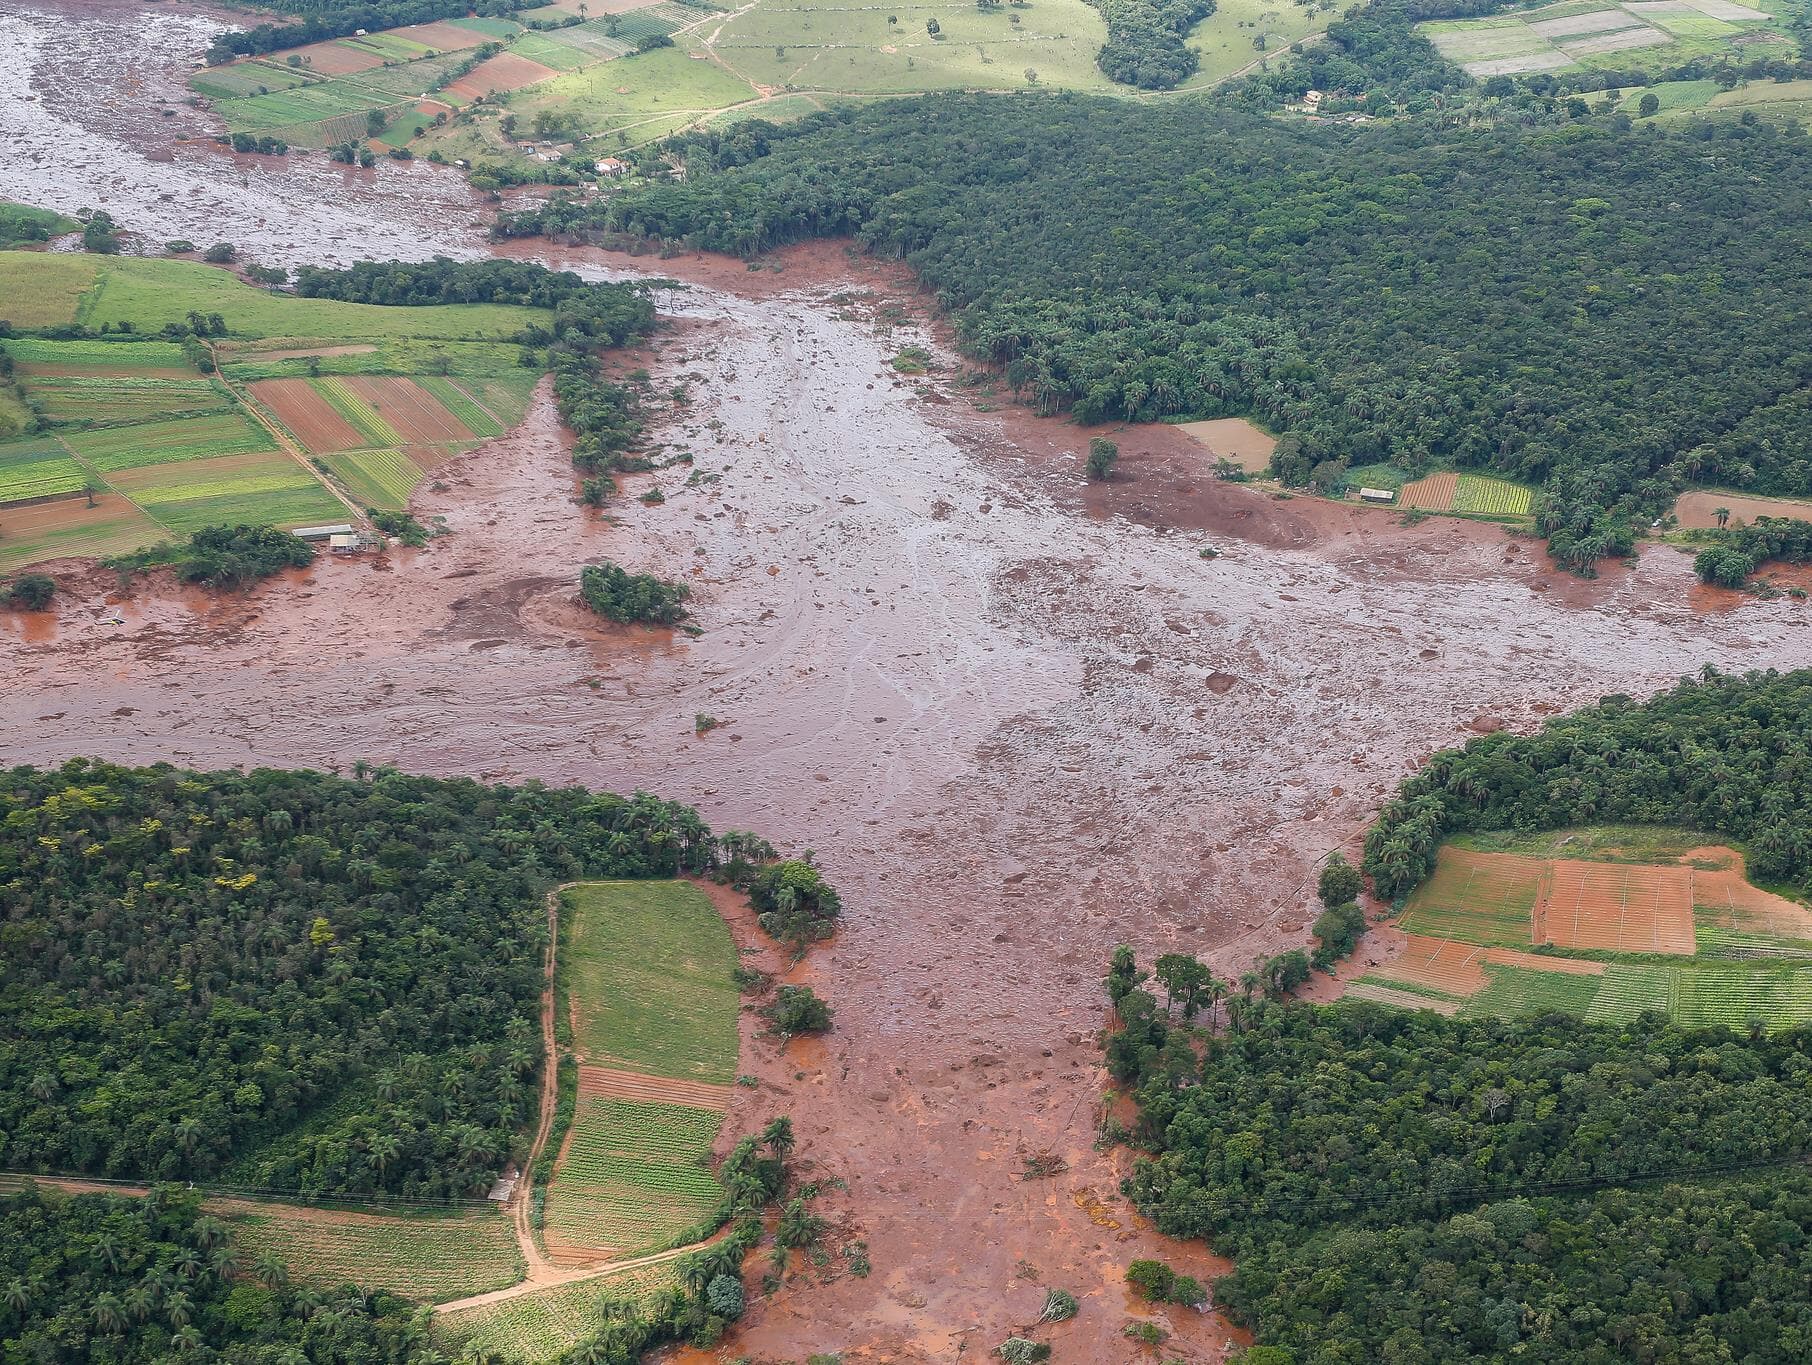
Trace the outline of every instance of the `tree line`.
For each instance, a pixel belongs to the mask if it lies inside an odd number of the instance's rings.
[[[1694,571],[1702,582],[1733,588],[1743,587],[1756,569],[1769,562],[1803,563],[1812,558],[1812,522],[1801,519],[1763,515],[1744,525],[1721,528],[1711,534],[1713,543],[1695,556]]]
[[[0,882],[8,901],[0,933],[0,1165],[141,1179],[227,1178],[243,1186],[313,1193],[461,1197],[482,1193],[505,1163],[534,1104],[546,889],[565,879],[708,873],[747,885],[768,847],[741,834],[715,837],[693,809],[652,797],[420,778],[358,764],[352,777],[282,771],[204,773],[73,761],[57,769],[16,768],[0,775]]]
[[[208,64],[223,64],[240,56],[261,54],[352,35],[362,30],[374,33],[399,27],[476,15],[490,17],[511,17],[519,6],[519,0],[273,0],[262,8],[299,16],[296,22],[260,24],[247,30],[226,30],[216,36],[206,53]]]
[[[1440,842],[1458,832],[1502,829],[1531,831],[1589,824],[1661,824],[1711,832],[1743,842],[1755,877],[1812,887],[1812,691],[1812,670],[1721,675],[1710,668],[1641,704],[1619,694],[1549,722],[1536,735],[1495,734],[1437,754],[1402,784],[1365,838],[1364,866],[1380,899],[1404,897],[1432,870]]]
[[[1544,486],[1538,513],[1559,557],[1576,568],[1630,547],[1637,526],[1665,511],[1679,488],[1698,481],[1779,494],[1812,493],[1812,464],[1799,415],[1812,381],[1812,326],[1783,284],[1802,273],[1803,237],[1793,206],[1812,190],[1812,141],[1733,123],[1687,136],[1590,116],[1553,128],[1448,128],[1416,119],[1364,127],[1291,124],[1212,103],[1138,105],[1074,95],[937,96],[827,112],[784,127],[752,121],[679,139],[688,177],[591,202],[560,198],[510,218],[503,231],[644,238],[751,256],[801,238],[850,235],[867,251],[907,259],[950,311],[963,349],[998,366],[1015,393],[1046,412],[1067,408],[1083,421],[1244,414],[1288,435],[1296,472],[1390,461],[1411,476],[1439,466],[1479,469]]]

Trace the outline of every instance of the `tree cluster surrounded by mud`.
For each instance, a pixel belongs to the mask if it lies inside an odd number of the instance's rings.
[[[690,411],[654,436],[694,454],[694,471],[631,476],[608,519],[576,504],[564,436],[544,385],[521,428],[449,465],[411,510],[447,519],[449,538],[380,561],[321,562],[244,597],[117,591],[110,574],[88,570],[51,626],[0,613],[0,720],[12,764],[89,754],[137,762],[348,767],[361,758],[430,773],[645,789],[698,806],[717,828],[753,828],[817,854],[849,905],[838,939],[812,956],[806,975],[837,1007],[837,1030],[785,1076],[804,1154],[850,1183],[837,1208],[871,1244],[874,1275],[786,1293],[752,1312],[737,1348],[759,1356],[871,1346],[900,1361],[981,1354],[1036,1317],[1047,1284],[1083,1300],[1064,1347],[1075,1359],[1127,1359],[1125,1263],[1155,1253],[1196,1274],[1214,1270],[1206,1252],[1159,1239],[1116,1193],[1127,1154],[1100,1150],[1102,967],[1115,941],[1202,953],[1223,974],[1307,933],[1314,861],[1354,837],[1417,760],[1481,727],[1520,726],[1609,692],[1646,693],[1707,663],[1735,671],[1804,659],[1804,614],[1792,605],[1706,597],[1669,549],[1589,585],[1552,574],[1537,546],[1476,522],[1399,523],[1394,515],[1271,496],[1213,480],[1211,458],[1169,428],[1120,431],[1121,476],[1103,487],[1084,484],[1085,431],[1020,412],[980,413],[938,380],[905,382],[887,362],[907,342],[952,359],[931,330],[878,326],[873,305],[902,288],[898,277],[821,248],[788,257],[779,273],[649,260],[649,273],[693,275],[647,358],[659,381],[689,383]],[[113,65],[106,97],[79,104],[51,91],[66,70],[34,8],[0,19],[9,144],[0,149],[0,194],[68,209],[92,203],[159,235],[239,241],[269,264],[478,250],[441,193],[412,199],[419,172],[384,167],[371,188],[323,196],[321,165],[271,172],[141,132],[149,113]],[[603,556],[689,583],[700,637],[602,628],[573,603],[578,566]],[[209,29],[171,15],[93,4],[66,11],[74,44],[118,41],[167,74]],[[1176,1347],[1211,1359],[1231,1335],[1215,1317],[1170,1309]],[[549,259],[599,278],[638,270],[629,258],[567,251]],[[1066,1170],[1028,1179],[1026,1157],[1049,1151]],[[78,151],[73,168],[32,159],[57,145]],[[634,500],[653,481],[665,502]]]

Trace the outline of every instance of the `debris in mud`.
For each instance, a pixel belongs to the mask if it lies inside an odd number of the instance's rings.
[[[1234,688],[1240,680],[1236,676],[1218,670],[1208,674],[1204,680],[1208,689],[1217,696],[1226,694]]]

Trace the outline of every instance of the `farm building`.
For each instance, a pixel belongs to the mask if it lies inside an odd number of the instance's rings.
[[[595,164],[597,175],[618,178],[628,173],[630,169],[629,163],[617,158],[612,157],[599,160]]]
[[[1360,500],[1376,503],[1390,503],[1395,501],[1395,493],[1390,490],[1385,490],[1366,487],[1362,487],[1359,491]]]
[[[306,541],[331,541],[334,537],[355,535],[355,528],[349,524],[330,525],[303,527],[294,529],[292,534]]]

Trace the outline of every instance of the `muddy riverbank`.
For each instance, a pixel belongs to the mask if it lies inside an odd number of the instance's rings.
[[[987,413],[943,379],[904,379],[888,363],[904,343],[938,344],[913,324],[883,325],[896,277],[817,247],[766,270],[550,251],[554,263],[691,279],[650,359],[664,380],[688,375],[690,411],[658,436],[695,452],[694,470],[631,478],[606,518],[574,503],[566,442],[543,386],[523,427],[447,468],[414,509],[454,532],[424,550],[318,564],[240,598],[143,590],[122,601],[97,574],[48,621],[0,614],[0,723],[10,764],[92,753],[121,761],[350,767],[359,758],[424,771],[650,790],[699,805],[716,827],[758,829],[789,848],[814,848],[849,904],[843,930],[810,961],[811,979],[839,1010],[833,1035],[767,1068],[790,1087],[801,1156],[849,1183],[829,1207],[869,1247],[874,1273],[791,1290],[754,1308],[734,1350],[760,1359],[836,1350],[897,1362],[979,1357],[1034,1315],[1046,1284],[1068,1287],[1085,1305],[1061,1337],[1066,1360],[1132,1361],[1123,1266],[1150,1253],[1208,1274],[1207,1253],[1157,1239],[1115,1193],[1128,1153],[1098,1152],[1100,976],[1114,942],[1201,952],[1225,974],[1305,932],[1314,860],[1351,840],[1403,775],[1429,753],[1499,722],[1520,728],[1609,692],[1646,693],[1700,667],[1788,666],[1807,657],[1806,613],[1788,600],[1701,613],[1684,556],[1661,550],[1590,585],[1551,573],[1537,547],[1478,522],[1425,521],[1268,495],[1212,480],[1209,460],[1167,427],[1120,433],[1124,477],[1091,489],[1079,473],[1087,433],[1013,409]],[[21,125],[104,147],[58,195],[112,186],[116,214],[162,234],[248,243],[271,263],[480,250],[455,201],[384,199],[394,166],[374,172],[376,197],[321,198],[308,170],[210,190],[210,169],[238,163],[209,149],[156,150],[40,100]],[[579,565],[602,556],[689,580],[701,636],[598,629],[571,605]],[[1174,1355],[1213,1360],[1229,1334],[1216,1318],[1171,1310]],[[46,201],[0,148],[0,193]],[[1026,1154],[1061,1156],[1060,1175],[1025,1180]],[[33,92],[52,69],[39,46],[28,72]],[[663,504],[634,500],[657,480]]]

